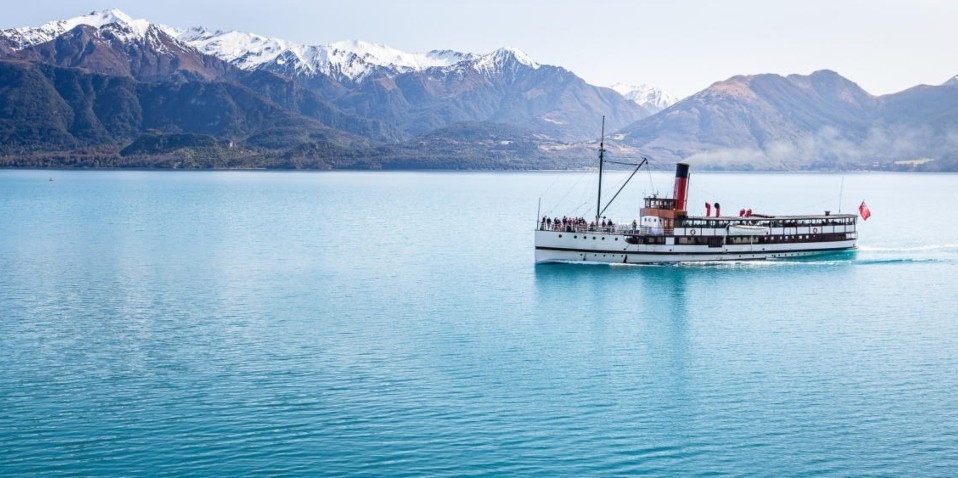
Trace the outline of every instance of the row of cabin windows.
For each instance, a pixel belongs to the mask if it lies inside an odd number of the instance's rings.
[[[800,235],[779,235],[755,236],[758,240],[754,243],[763,244],[770,243],[793,242],[819,242],[842,241],[850,238],[848,234],[844,233],[828,233],[824,234]]]
[[[830,218],[814,219],[792,220],[773,220],[735,221],[737,220],[728,221],[689,219],[676,219],[676,227],[703,228],[724,228],[732,224],[754,225],[769,226],[774,228],[789,227],[814,227],[851,225],[855,225],[855,217],[850,218]]]
[[[709,245],[714,247],[717,243],[721,243],[723,238],[726,244],[761,244],[790,242],[819,242],[840,241],[850,239],[849,235],[844,233],[831,233],[827,234],[803,235],[773,235],[751,236],[679,236],[675,237],[675,245]],[[626,242],[633,244],[662,245],[666,243],[665,236],[627,236]],[[589,239],[585,235],[581,239]],[[573,239],[579,239],[576,234]],[[596,236],[591,236],[594,241]],[[600,238],[605,241],[605,236]],[[561,238],[562,234],[557,235]],[[613,240],[618,241],[617,237]]]
[[[848,235],[844,233],[830,233],[828,234],[802,235],[774,235],[752,236],[725,236],[725,243],[734,245],[747,244],[762,244],[802,242],[819,242],[840,241],[849,239]],[[722,236],[680,236],[675,238],[675,243],[679,245],[709,245],[717,240],[721,241]]]

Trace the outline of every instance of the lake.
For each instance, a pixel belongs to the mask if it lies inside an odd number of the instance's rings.
[[[859,251],[846,256],[790,261],[661,266],[534,265],[532,232],[540,215],[590,215],[596,206],[594,172],[519,173],[28,171],[0,170],[0,475],[248,475],[620,475],[651,474],[702,475],[950,475],[958,468],[958,226],[954,210],[958,175],[856,174],[746,174],[694,172],[690,184],[690,211],[702,215],[705,201],[721,203],[725,213],[743,208],[766,213],[854,212],[864,199],[874,215],[860,226]],[[671,174],[640,172],[607,213],[620,222],[631,222],[645,193],[671,194]],[[616,171],[605,178],[608,198],[628,174]]]

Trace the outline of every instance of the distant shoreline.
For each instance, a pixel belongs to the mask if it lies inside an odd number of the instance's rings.
[[[498,172],[521,173],[532,172],[543,173],[588,172],[598,168],[539,169],[509,168],[470,169],[466,168],[343,168],[324,169],[320,168],[159,168],[135,167],[0,167],[0,171],[114,171],[159,172],[293,172],[316,173],[357,172],[368,172],[372,173],[389,172],[481,173]],[[767,174],[871,174],[894,173],[943,174],[956,174],[958,171],[893,170],[889,169],[820,170],[750,169],[740,169],[702,168],[698,173],[744,173]],[[668,168],[652,168],[653,172],[668,172]],[[616,172],[628,172],[628,169],[611,169]]]

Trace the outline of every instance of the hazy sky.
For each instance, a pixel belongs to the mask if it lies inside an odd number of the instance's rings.
[[[33,25],[115,6],[134,17],[181,27],[200,25],[216,29],[248,31],[309,44],[322,44],[348,39],[371,41],[407,51],[446,49],[483,53],[505,45],[519,48],[541,63],[563,66],[594,84],[607,85],[617,82],[653,84],[678,96],[687,96],[731,75],[756,73],[807,74],[819,69],[832,69],[877,95],[899,91],[918,84],[939,84],[958,74],[958,1],[727,0],[723,1],[514,0],[421,0],[409,1],[343,0],[334,2],[295,0],[165,0],[161,1],[103,0],[74,1],[35,0],[5,4],[1,27]]]

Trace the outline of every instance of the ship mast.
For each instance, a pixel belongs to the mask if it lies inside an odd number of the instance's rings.
[[[602,191],[602,181],[604,158],[604,131],[605,117],[603,114],[602,119],[602,124],[599,154],[599,170],[598,193],[595,223],[598,224],[600,220],[601,213]]]
[[[595,223],[598,225],[603,214],[634,176],[642,166],[648,163],[648,158],[642,157],[643,160],[637,164],[633,163],[620,162],[612,160],[607,162],[620,165],[635,166],[635,169],[609,201],[603,208],[602,205],[602,181],[604,162],[605,164],[604,155],[605,151],[604,146],[604,133],[605,117],[603,114],[602,121],[602,132],[600,141],[599,158],[599,179],[597,205]]]

